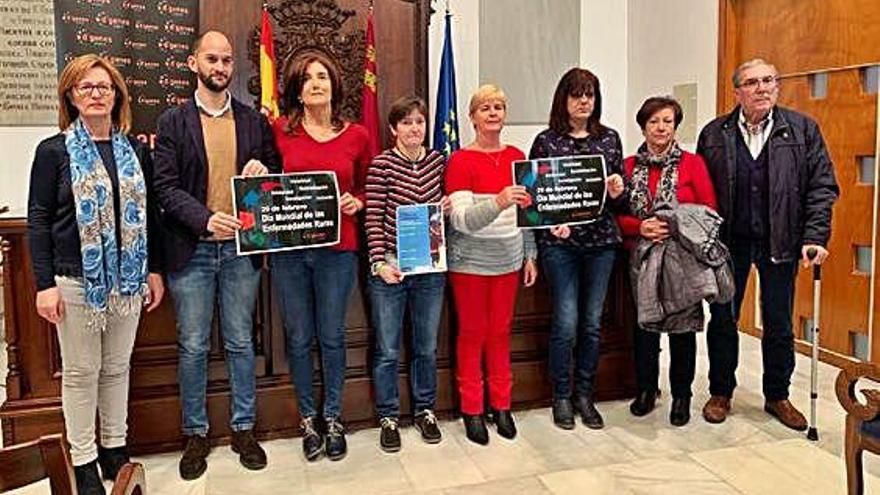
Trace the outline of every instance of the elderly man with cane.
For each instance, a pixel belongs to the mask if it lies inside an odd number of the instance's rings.
[[[709,376],[711,397],[703,409],[703,416],[709,423],[722,423],[728,415],[736,382],[735,373],[738,361],[738,336],[736,326],[750,268],[754,263],[759,274],[763,328],[762,340],[764,409],[787,427],[800,431],[807,429],[806,418],[788,401],[790,380],[794,367],[792,316],[794,289],[798,261],[802,260],[805,266],[821,264],[829,254],[826,248],[831,230],[832,207],[839,194],[832,165],[817,123],[806,115],[778,106],[779,79],[776,67],[757,58],[739,65],[733,76],[737,106],[730,114],[716,118],[701,131],[697,151],[705,160],[715,188],[720,213],[724,219],[722,238],[730,249],[736,288],[733,304],[712,304],[707,336],[710,366]],[[808,258],[809,251],[815,251],[815,257]]]

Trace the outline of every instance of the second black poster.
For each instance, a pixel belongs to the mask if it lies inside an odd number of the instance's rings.
[[[575,224],[592,222],[601,215],[605,204],[606,178],[605,163],[603,155],[585,155],[516,161],[512,164],[514,184],[525,186],[532,200],[526,207],[517,209],[517,226],[523,228],[545,228],[565,224]]]

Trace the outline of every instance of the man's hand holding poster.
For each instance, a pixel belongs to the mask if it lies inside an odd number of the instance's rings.
[[[304,172],[289,174],[275,174],[245,177],[237,176],[232,178],[234,215],[243,223],[236,236],[237,250],[239,255],[281,251],[331,245],[339,243],[340,217],[338,183],[334,172]]]

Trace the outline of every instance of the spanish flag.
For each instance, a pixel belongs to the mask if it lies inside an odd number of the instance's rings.
[[[260,43],[260,69],[261,91],[261,111],[272,121],[278,118],[280,114],[275,56],[272,31],[269,14],[265,5],[262,11],[262,19]]]
[[[362,92],[362,106],[361,111],[362,119],[361,123],[365,126],[369,133],[370,139],[370,150],[371,156],[377,156],[381,151],[381,144],[379,126],[377,84],[378,80],[377,73],[376,54],[373,21],[373,11],[371,5],[367,20],[366,37],[366,51],[364,71],[364,78]]]

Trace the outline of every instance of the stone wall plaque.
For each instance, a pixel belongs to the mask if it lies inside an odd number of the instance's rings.
[[[52,125],[57,122],[57,75],[53,7],[53,0],[0,0],[0,126],[33,126]]]

